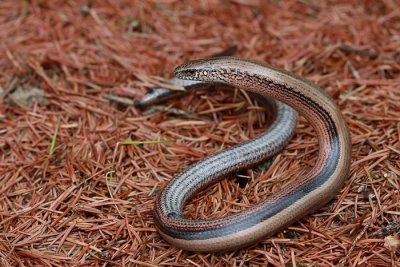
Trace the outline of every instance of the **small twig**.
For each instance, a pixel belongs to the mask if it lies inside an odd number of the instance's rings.
[[[376,59],[379,55],[379,53],[370,49],[367,49],[357,48],[349,45],[343,44],[339,46],[339,48],[340,50],[346,53],[356,53],[362,56],[368,57],[368,58],[372,59]]]
[[[400,222],[393,222],[395,223],[391,223],[386,226],[383,227],[372,234],[371,236],[377,236],[381,237],[385,235],[400,234]]]
[[[135,103],[135,101],[131,99],[126,97],[122,97],[111,94],[103,94],[103,97],[109,100],[111,100],[115,102],[129,106],[133,106]]]

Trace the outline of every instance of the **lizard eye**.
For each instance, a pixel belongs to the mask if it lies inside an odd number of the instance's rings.
[[[192,76],[194,76],[196,74],[196,70],[194,69],[189,69],[185,71],[187,75]]]
[[[178,70],[175,74],[176,77],[182,79],[189,79],[187,80],[196,79],[197,77],[197,73],[199,72],[195,69],[187,69],[183,70]]]

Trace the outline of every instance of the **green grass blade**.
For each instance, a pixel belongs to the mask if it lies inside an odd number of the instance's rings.
[[[56,127],[54,134],[53,133],[51,144],[49,150],[49,156],[51,156],[54,152],[56,144],[56,141],[59,129],[60,123],[58,120]]]

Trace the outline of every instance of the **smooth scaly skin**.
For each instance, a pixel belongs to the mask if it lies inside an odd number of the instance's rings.
[[[258,163],[265,153],[273,154],[282,149],[282,142],[278,142],[280,136],[272,136],[271,148],[258,149],[259,143],[252,143],[250,154],[248,151],[249,147],[238,146],[237,148],[226,150],[191,167],[172,180],[160,195],[155,204],[154,219],[161,235],[170,243],[180,248],[195,251],[211,251],[230,250],[253,244],[275,233],[300,218],[323,205],[335,196],[342,187],[348,174],[351,157],[351,144],[348,129],[341,113],[330,97],[314,85],[285,71],[255,62],[229,57],[223,57],[190,62],[175,69],[175,76],[180,79],[222,83],[247,90],[264,96],[271,97],[291,106],[306,118],[315,129],[319,142],[319,157],[316,164],[310,173],[275,193],[256,205],[240,212],[222,218],[203,220],[191,220],[183,218],[182,211],[186,200],[202,189],[220,180],[227,174],[254,164]],[[269,130],[273,133],[278,133],[281,126],[274,123]]]

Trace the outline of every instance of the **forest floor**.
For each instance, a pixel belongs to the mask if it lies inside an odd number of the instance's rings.
[[[268,266],[400,266],[400,6],[398,1],[330,1],[280,0],[148,1],[78,1],[1,0],[0,5],[0,266]],[[344,187],[328,204],[273,236],[247,248],[225,253],[196,253],[179,250],[164,241],[155,228],[152,213],[155,197],[176,174],[207,156],[254,137],[266,129],[265,110],[240,90],[231,91],[196,92],[165,102],[152,111],[134,108],[132,102],[173,75],[174,67],[190,59],[204,58],[223,53],[259,61],[294,72],[323,88],[338,104],[349,126],[353,144],[351,169]],[[283,152],[265,164],[240,174],[247,182],[243,184],[233,177],[216,184],[189,201],[184,213],[191,218],[216,218],[252,206],[295,179],[313,166],[318,156],[318,143],[314,131],[305,119],[300,117],[294,138]]]

